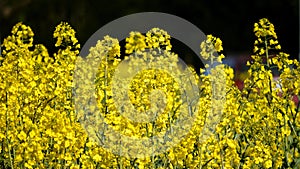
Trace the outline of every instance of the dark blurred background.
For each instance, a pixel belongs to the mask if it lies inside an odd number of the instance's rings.
[[[298,58],[299,52],[299,4],[298,0],[252,0],[245,1],[229,0],[225,1],[209,0],[174,0],[170,1],[156,0],[111,0],[107,1],[85,0],[0,0],[0,19],[1,41],[10,34],[10,30],[17,22],[21,21],[25,24],[31,26],[35,34],[35,43],[42,43],[49,49],[50,53],[55,51],[52,35],[56,25],[63,21],[70,23],[77,32],[77,36],[82,46],[90,36],[97,30],[107,23],[122,16],[139,12],[163,12],[179,16],[191,22],[200,28],[206,34],[212,34],[221,38],[223,42],[225,54],[231,58],[228,62],[229,64],[251,54],[254,40],[253,27],[253,23],[266,16],[275,26],[276,31],[283,50],[291,55],[292,58]],[[234,63],[239,65],[239,62]]]

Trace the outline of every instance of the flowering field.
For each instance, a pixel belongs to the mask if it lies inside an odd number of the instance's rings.
[[[129,120],[122,115],[114,102],[126,101],[113,99],[116,91],[122,89],[123,81],[112,84],[121,79],[114,79],[114,75],[123,72],[117,67],[121,64],[120,53],[121,48],[117,39],[106,36],[91,49],[86,59],[79,56],[80,46],[75,36],[75,32],[66,22],[58,25],[53,35],[56,40],[57,52],[51,57],[44,45],[33,43],[34,34],[30,27],[18,22],[12,29],[11,34],[3,41],[0,62],[0,168],[168,168],[300,168],[300,127],[299,102],[293,101],[292,97],[299,97],[300,75],[300,66],[298,60],[290,60],[279,44],[273,24],[265,18],[254,24],[255,39],[252,58],[247,64],[249,67],[248,76],[244,81],[244,87],[241,91],[234,85],[234,70],[222,63],[223,55],[222,41],[218,38],[208,35],[206,40],[198,46],[202,49],[200,54],[207,62],[206,69],[200,69],[200,74],[188,67],[181,70],[174,69],[175,74],[184,75],[177,82],[172,73],[155,69],[148,69],[136,74],[128,83],[128,96],[134,109],[139,112],[135,120]],[[135,153],[126,149],[131,145],[116,148],[131,153],[123,155],[117,154],[115,149],[108,149],[99,142],[105,135],[98,135],[97,131],[109,129],[130,137],[139,139],[152,137],[171,130],[171,135],[177,136],[175,124],[182,114],[193,117],[193,124],[183,139],[165,151],[147,156],[132,157],[132,154],[145,154],[152,151],[152,147],[146,147]],[[130,59],[140,63],[135,56],[139,55],[148,60],[143,51],[154,48],[150,56],[157,55],[162,64],[176,65],[179,56],[172,52],[171,38],[164,30],[154,28],[144,35],[138,32],[131,32],[126,40],[124,61]],[[180,86],[186,72],[192,72],[193,86],[197,86],[197,104],[192,106],[182,99]],[[81,106],[90,105],[86,96],[93,92],[97,106],[85,111]],[[89,76],[96,76],[92,84],[95,88],[81,87],[89,85]],[[196,108],[195,117],[188,111],[180,111],[185,108]],[[131,118],[132,110],[125,106],[124,114]],[[127,70],[134,69],[135,64],[127,64]],[[279,72],[279,78],[274,81],[273,74]],[[78,83],[73,83],[75,78],[83,79]],[[78,64],[87,69],[75,69]],[[165,56],[170,59],[164,62],[164,57],[158,56]],[[111,137],[111,142],[120,140]],[[151,121],[146,117],[156,117]],[[94,64],[95,59],[100,64]],[[153,104],[152,100],[159,100]],[[78,100],[73,99],[75,94]],[[105,117],[99,120],[98,116]],[[163,102],[165,106],[158,105]]]

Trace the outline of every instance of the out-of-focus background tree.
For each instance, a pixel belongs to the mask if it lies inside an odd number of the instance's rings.
[[[225,1],[209,0],[172,0],[168,1],[158,0],[111,0],[107,1],[97,0],[0,0],[0,21],[1,41],[8,35],[13,25],[20,21],[32,27],[35,34],[35,43],[41,43],[46,45],[50,52],[55,51],[54,42],[52,35],[56,25],[63,21],[69,22],[77,32],[77,37],[82,45],[94,32],[107,23],[120,17],[133,13],[151,11],[169,13],[183,18],[191,22],[197,26],[206,34],[212,34],[219,37],[223,40],[224,50],[228,57],[228,63],[240,69],[239,65],[251,54],[254,39],[253,28],[253,24],[263,17],[267,17],[274,25],[282,47],[286,53],[290,53],[292,58],[298,58],[299,52],[299,0],[252,0],[245,1],[229,0]]]

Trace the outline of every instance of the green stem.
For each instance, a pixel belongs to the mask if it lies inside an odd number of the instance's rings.
[[[200,164],[200,169],[202,169],[202,146],[201,144],[199,152],[200,158],[199,162]]]
[[[265,42],[266,58],[267,66],[269,68],[270,68],[269,59],[268,48],[267,41],[267,40],[266,37],[264,42]]]
[[[154,122],[152,122],[152,140],[153,144],[152,149],[152,168],[154,169],[155,167],[155,163],[154,159],[155,161],[154,156],[154,148],[155,144],[154,143],[154,139],[153,138],[155,137],[153,137],[155,134],[154,126]]]
[[[8,136],[8,122],[9,124],[8,119],[8,103],[7,105],[8,97],[6,92],[6,140],[8,148],[9,157],[10,161],[11,169],[14,169],[12,156],[11,154],[11,150],[9,141]]]

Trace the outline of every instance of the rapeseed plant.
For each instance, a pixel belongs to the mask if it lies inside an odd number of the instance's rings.
[[[175,66],[179,63],[178,55],[172,53],[171,38],[166,31],[158,28],[151,29],[144,35],[138,32],[131,32],[126,40],[124,61],[120,59],[121,48],[117,39],[106,36],[90,49],[90,54],[85,58],[79,56],[80,45],[71,26],[66,23],[59,24],[53,34],[58,51],[51,57],[44,45],[33,43],[34,34],[31,28],[21,23],[14,25],[11,34],[3,42],[0,63],[0,162],[1,168],[169,168],[300,168],[300,127],[299,102],[293,102],[292,97],[299,96],[300,76],[299,61],[289,59],[287,54],[282,51],[273,24],[264,18],[254,25],[255,40],[252,58],[247,64],[249,68],[244,88],[240,91],[234,84],[234,70],[221,62],[224,57],[222,43],[220,39],[211,35],[200,45],[201,51],[200,55],[207,61],[206,69],[201,69],[199,75],[189,67],[179,69]],[[187,135],[165,151],[158,153],[151,146],[131,145],[130,139],[152,138],[170,131],[175,136],[179,135],[175,122],[182,116],[194,117],[192,127],[188,128],[186,122],[180,127],[189,129]],[[197,87],[197,94],[192,99],[198,103],[192,106],[182,97],[183,89],[189,87],[183,83],[188,81]],[[128,136],[129,140],[120,140],[113,132]],[[115,145],[121,145],[114,148],[107,148],[101,141]],[[187,78],[187,72],[192,72],[193,81]],[[136,72],[133,76],[123,77],[125,72],[129,74]],[[275,73],[279,74],[279,79],[275,81],[273,77]],[[189,107],[196,111],[184,111]],[[131,156],[134,154],[140,154],[139,158]],[[148,65],[147,69],[139,69]],[[121,69],[122,64],[127,70]],[[133,146],[133,151],[127,148]],[[125,83],[128,88],[124,88]]]

